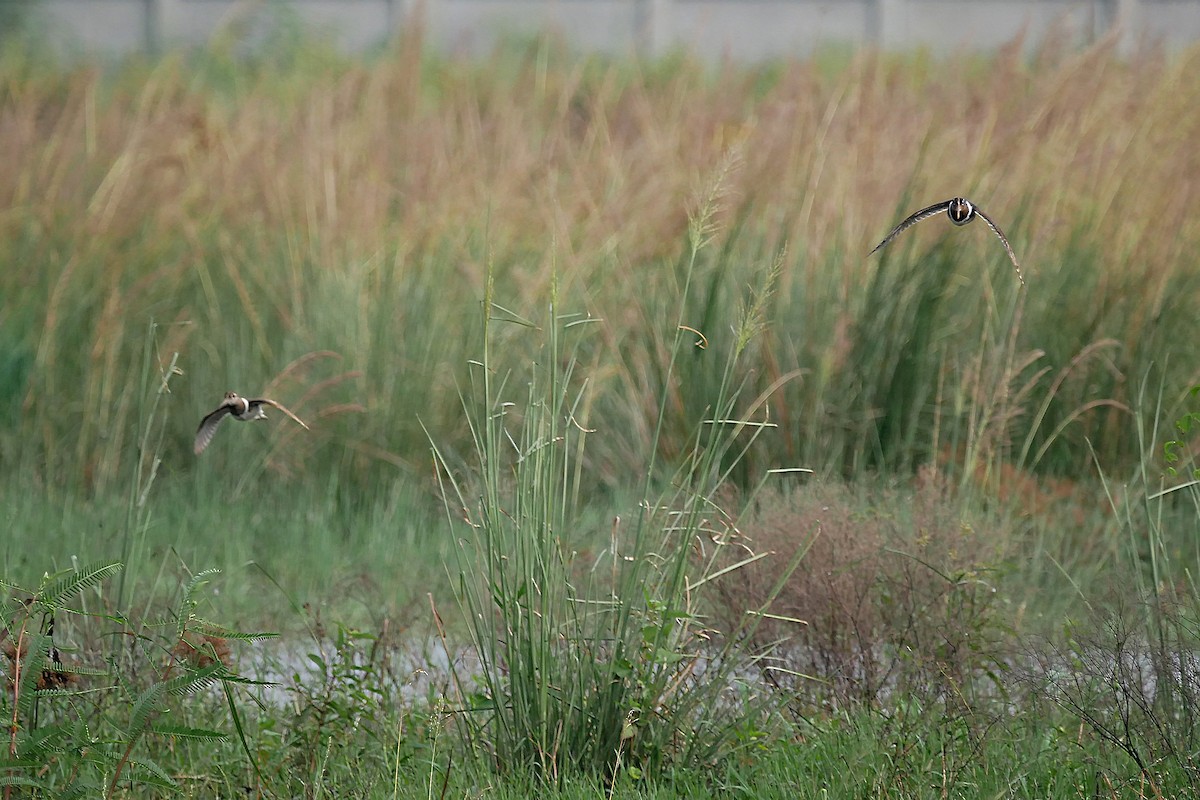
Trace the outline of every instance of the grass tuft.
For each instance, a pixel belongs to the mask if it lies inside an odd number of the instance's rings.
[[[717,554],[733,545],[733,518],[720,507],[720,495],[739,459],[766,426],[742,413],[735,364],[762,325],[762,298],[769,295],[772,271],[739,325],[713,405],[692,422],[692,448],[672,463],[651,446],[643,463],[643,496],[627,521],[614,517],[609,545],[584,566],[579,563],[581,505],[578,462],[587,458],[587,443],[606,434],[586,413],[590,382],[579,361],[580,343],[600,321],[560,311],[554,281],[544,320],[519,320],[496,304],[490,279],[484,303],[484,357],[473,365],[473,391],[463,399],[475,441],[476,462],[468,474],[457,476],[442,447],[433,447],[443,481],[447,521],[461,536],[453,579],[477,664],[453,664],[459,728],[468,747],[502,773],[529,771],[550,785],[582,774],[612,783],[625,778],[709,766],[764,736],[771,699],[742,682],[743,672],[761,656],[741,647],[760,619],[751,613],[722,630],[714,628],[705,611],[713,582],[758,558],[727,564]],[[514,326],[541,342],[525,377],[499,371],[491,356],[494,327]],[[712,190],[703,196],[689,226],[692,251],[681,276],[681,296],[687,298],[701,251],[712,244],[719,193]],[[665,337],[671,341],[662,383],[676,387],[676,361],[697,347],[685,299]],[[675,394],[668,391],[659,405],[657,429],[664,431]],[[723,166],[713,180],[715,186],[729,177]]]

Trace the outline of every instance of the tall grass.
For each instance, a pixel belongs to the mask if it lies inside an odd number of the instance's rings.
[[[435,442],[435,455],[443,472],[448,524],[462,532],[454,578],[478,666],[454,667],[459,723],[468,744],[502,771],[531,772],[550,784],[581,773],[612,781],[621,776],[661,775],[667,769],[710,766],[761,737],[763,702],[744,683],[744,671],[763,655],[743,646],[773,597],[726,629],[717,630],[708,616],[713,581],[767,555],[741,552],[733,518],[721,505],[731,469],[768,425],[760,421],[762,400],[743,397],[735,363],[762,328],[764,306],[777,273],[769,270],[764,284],[745,307],[730,350],[704,354],[725,365],[713,405],[692,420],[691,447],[671,464],[656,464],[656,447],[628,466],[632,477],[640,473],[643,488],[638,504],[613,519],[610,545],[583,564],[577,551],[595,539],[580,536],[580,479],[588,445],[607,436],[607,430],[589,428],[590,372],[579,361],[580,344],[599,320],[561,311],[554,281],[545,317],[535,322],[515,318],[497,302],[490,281],[484,303],[484,354],[472,374],[472,391],[464,400],[475,443],[475,458],[470,470],[458,478]],[[526,371],[499,372],[492,357],[492,329],[515,323],[540,344]],[[694,277],[699,253],[712,241],[712,217],[720,204],[720,188],[703,193],[689,225],[690,252],[681,274],[683,297]],[[664,380],[670,384],[678,357],[694,347],[694,332],[682,323],[689,307],[682,301],[675,316],[659,321],[670,348]],[[670,398],[664,394],[658,410],[655,437],[663,430]],[[719,170],[713,185],[720,187],[734,158]],[[740,552],[734,564],[723,553],[730,549]]]
[[[167,471],[193,469],[188,441],[196,420],[229,389],[254,394],[271,386],[285,405],[319,423],[260,463],[263,469],[299,480],[353,479],[362,491],[386,491],[397,479],[427,481],[418,414],[438,439],[468,452],[472,436],[457,412],[456,390],[481,342],[466,321],[489,278],[517,313],[529,316],[557,273],[565,303],[603,321],[579,359],[604,365],[590,384],[592,418],[618,434],[588,448],[592,485],[620,486],[631,459],[655,442],[664,454],[686,452],[688,432],[673,413],[711,404],[719,381],[686,363],[665,383],[671,350],[658,323],[675,308],[689,238],[682,199],[735,142],[745,154],[713,245],[697,262],[686,323],[721,346],[752,264],[779,256],[778,288],[767,311],[772,328],[742,362],[749,392],[784,384],[769,400],[781,435],[745,472],[798,460],[831,475],[908,468],[946,453],[1042,471],[1081,474],[1090,462],[1087,441],[1107,460],[1133,462],[1139,451],[1127,420],[1131,378],[1171,350],[1174,394],[1200,374],[1196,352],[1172,346],[1197,335],[1197,159],[1196,49],[1169,60],[1153,51],[1122,62],[1107,43],[1082,51],[1048,45],[1027,58],[1018,43],[992,57],[901,58],[862,53],[836,65],[818,58],[761,67],[706,67],[683,57],[654,64],[575,57],[542,40],[503,49],[479,64],[441,60],[412,37],[369,63],[342,59],[318,47],[285,42],[254,58],[229,45],[101,70],[0,59],[0,142],[11,166],[0,175],[0,416],[0,468],[47,486],[108,491],[132,468],[141,334],[152,317],[165,326],[161,352],[180,352],[175,421],[164,444]],[[982,228],[924,224],[881,256],[865,257],[872,243],[913,206],[965,193],[1001,222],[1027,269],[1029,290],[1020,292],[1002,253]],[[501,370],[528,356],[520,337],[501,331],[492,356]],[[250,453],[225,440],[204,456],[218,472]],[[670,412],[657,440],[650,420],[664,390]]]
[[[1197,491],[1195,444],[1172,438],[1165,447],[1157,424],[1165,417],[1177,423],[1176,434],[1188,435],[1196,413],[1194,404],[1179,410],[1168,409],[1148,378],[1140,382],[1134,412],[1137,432],[1145,457],[1125,475],[1111,473],[1100,465],[1113,515],[1110,557],[1115,563],[1116,580],[1099,581],[1079,570],[1059,569],[1083,599],[1083,610],[1065,621],[1058,634],[1036,642],[1030,649],[1034,666],[1025,678],[1035,691],[1079,720],[1079,728],[1126,765],[1125,769],[1154,796],[1172,796],[1194,793],[1200,784],[1196,755],[1200,734],[1200,717],[1196,712],[1200,691],[1200,642],[1197,613],[1200,596],[1195,577],[1199,558],[1194,535],[1200,524],[1200,495]]]

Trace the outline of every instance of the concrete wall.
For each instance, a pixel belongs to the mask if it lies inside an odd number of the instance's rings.
[[[235,19],[254,32],[292,19],[328,34],[342,49],[356,51],[379,45],[400,27],[419,19],[432,43],[447,50],[477,53],[488,51],[500,35],[555,30],[579,48],[617,53],[658,53],[680,44],[699,54],[748,60],[774,56],[805,55],[821,44],[873,44],[892,49],[927,46],[940,53],[959,48],[994,48],[1024,31],[1032,43],[1053,32],[1064,33],[1076,42],[1088,42],[1116,29],[1126,49],[1151,40],[1176,50],[1200,39],[1200,0],[0,0],[0,20],[11,19],[18,10],[61,52],[116,54],[202,42]]]

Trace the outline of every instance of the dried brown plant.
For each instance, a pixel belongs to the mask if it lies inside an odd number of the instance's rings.
[[[913,494],[887,493],[872,501],[841,485],[822,484],[764,496],[738,525],[751,549],[775,554],[732,573],[719,584],[722,603],[716,614],[728,625],[746,611],[759,608],[792,553],[808,548],[757,633],[759,646],[777,642],[775,663],[768,662],[767,677],[803,695],[845,702],[882,703],[902,682],[926,686],[927,692],[960,681],[994,653],[972,649],[992,635],[990,569],[1001,561],[1009,542],[996,530],[980,531],[962,519],[955,504],[933,486]]]

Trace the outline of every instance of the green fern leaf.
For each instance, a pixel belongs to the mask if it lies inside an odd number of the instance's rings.
[[[115,561],[90,565],[79,570],[70,570],[48,586],[43,586],[36,595],[36,602],[44,607],[57,608],[68,600],[84,590],[99,583],[122,569],[123,563]]]
[[[140,737],[148,727],[154,714],[161,709],[164,697],[169,694],[179,696],[193,693],[213,684],[220,680],[225,671],[224,665],[214,664],[199,670],[191,671],[179,676],[153,685],[143,692],[134,705],[128,731],[132,742]]]
[[[177,622],[176,639],[182,639],[192,619],[192,612],[197,603],[193,595],[214,576],[220,573],[219,569],[211,568],[200,572],[194,575],[185,586],[176,615]]]
[[[76,800],[83,797],[93,797],[101,795],[101,791],[98,787],[85,785],[75,785],[66,789],[58,789],[56,796],[57,800]]]
[[[240,632],[200,618],[193,618],[189,629],[202,634],[225,639],[241,641],[256,641],[260,640],[278,638],[280,634],[271,632]]]
[[[136,759],[130,759],[129,764],[135,769],[131,770],[142,782],[162,788],[175,788],[178,784],[162,767],[152,760],[147,758],[140,758]]]
[[[207,741],[220,741],[227,738],[228,734],[215,730],[174,725],[154,725],[151,729],[155,734]]]
[[[210,568],[195,574],[186,585],[184,595],[185,601],[190,601],[194,593],[199,587],[208,582],[210,578],[220,574],[221,570],[217,568]]]
[[[18,741],[17,750],[21,757],[33,764],[40,765],[44,764],[49,753],[62,751],[64,743],[68,747],[74,743],[73,734],[75,730],[75,724],[44,724],[32,730]],[[0,763],[0,770],[7,769],[4,765]]]
[[[10,774],[11,775],[0,775],[0,786],[20,786],[43,789],[45,788],[41,783],[32,779]]]
[[[42,672],[42,668],[48,658],[52,642],[51,637],[41,634],[27,635],[27,644],[20,662],[21,674],[18,688],[19,692],[18,705],[19,713],[27,718],[32,712],[33,706],[37,696],[37,684]]]
[[[149,687],[139,696],[132,709],[129,726],[126,731],[131,743],[139,739],[149,725],[152,715],[160,708],[162,699],[166,692],[165,683],[156,683]]]
[[[219,662],[203,668],[191,671],[165,682],[166,690],[173,695],[180,696],[193,694],[214,685],[229,674],[227,668]]]

